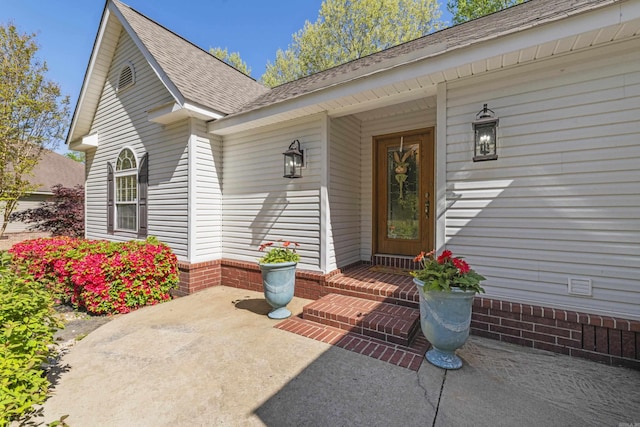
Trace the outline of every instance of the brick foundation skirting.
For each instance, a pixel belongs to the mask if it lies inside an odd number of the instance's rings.
[[[538,306],[509,302],[477,296],[474,301],[471,329],[472,334],[529,347],[546,350],[614,365],[621,365],[640,370],[640,321],[630,320]]]
[[[183,296],[197,292],[210,287],[223,284],[226,286],[256,291],[263,292],[261,271],[257,263],[252,263],[227,259],[221,259],[199,263],[178,262],[179,276],[179,288],[174,292],[175,296]],[[326,279],[340,272],[340,269],[328,274],[297,269],[296,274],[295,296],[307,299],[318,299],[329,292],[325,289],[324,284]]]
[[[222,283],[226,286],[263,292],[262,277],[258,263],[252,263],[223,259],[222,262]],[[327,277],[331,277],[334,274],[325,275],[319,272],[308,271],[298,269],[296,272],[295,295],[297,297],[315,300],[328,293],[324,286],[325,281]]]
[[[178,262],[179,278],[179,286],[178,290],[174,291],[174,296],[185,296],[205,289],[211,287],[221,285],[221,260],[214,260],[198,263],[191,263],[180,261]]]

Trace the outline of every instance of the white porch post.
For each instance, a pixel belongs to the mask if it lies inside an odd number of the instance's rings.
[[[435,248],[438,253],[444,248],[445,244],[446,232],[445,228],[446,224],[446,176],[447,160],[446,156],[447,138],[447,86],[446,82],[442,82],[437,85],[436,106],[436,167],[436,180],[435,184],[436,188],[436,237]]]
[[[326,274],[329,267],[329,245],[331,237],[330,207],[329,200],[329,178],[330,168],[329,164],[330,160],[329,146],[330,128],[330,121],[328,115],[325,114],[322,118],[321,131],[321,171],[320,196],[320,270]]]
[[[196,146],[197,142],[195,118],[189,118],[189,136],[187,148],[188,162],[188,183],[187,190],[188,194],[187,245],[187,262],[194,263],[196,256],[196,248],[195,248],[197,228],[197,198],[196,181],[197,177]]]

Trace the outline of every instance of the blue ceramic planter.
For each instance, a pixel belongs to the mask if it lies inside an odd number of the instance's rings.
[[[285,307],[292,299],[294,295],[295,283],[296,262],[286,262],[284,263],[260,264],[262,274],[265,299],[274,310],[268,313],[268,317],[274,319],[282,319],[290,317],[292,313]]]
[[[458,369],[462,367],[462,360],[455,354],[455,350],[465,343],[469,335],[473,300],[475,295],[475,291],[465,291],[453,288],[451,292],[441,291],[423,291],[423,281],[414,278],[414,283],[419,287],[420,301],[420,312],[421,326],[423,333],[432,346],[426,355],[427,360],[434,365],[446,369]]]

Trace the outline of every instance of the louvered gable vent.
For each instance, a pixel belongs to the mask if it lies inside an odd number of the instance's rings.
[[[133,85],[135,81],[135,78],[133,64],[127,62],[122,68],[120,72],[117,91],[119,92]]]

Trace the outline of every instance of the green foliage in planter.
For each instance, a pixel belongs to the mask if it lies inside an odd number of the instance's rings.
[[[428,253],[422,252],[414,258],[414,262],[420,263],[423,268],[410,272],[411,275],[424,283],[423,291],[443,291],[450,292],[452,288],[458,288],[465,291],[474,291],[478,293],[485,292],[480,283],[487,279],[474,271],[462,257],[454,257],[451,251],[445,250],[436,259],[434,250]]]
[[[0,427],[6,426],[12,421],[18,420],[34,412],[33,405],[42,404],[46,398],[49,382],[43,375],[41,364],[46,361],[50,351],[48,346],[53,343],[53,335],[57,327],[62,327],[54,316],[53,303],[48,293],[28,275],[21,277],[10,269],[10,254],[0,252]]]
[[[87,240],[60,237],[47,239],[35,239],[14,245],[10,251],[14,257],[14,263],[25,268],[41,283],[52,292],[57,302],[70,302],[75,306],[94,314],[106,314],[125,313],[146,305],[153,305],[170,299],[170,290],[178,286],[177,259],[168,247],[152,236],[145,241],[116,242]]]
[[[280,247],[274,246],[274,242],[268,242],[264,243],[259,247],[259,251],[263,252],[267,248],[271,248],[266,251],[264,256],[259,259],[259,264],[270,264],[290,262],[299,262],[301,256],[295,251],[299,244],[295,242],[284,241]]]

